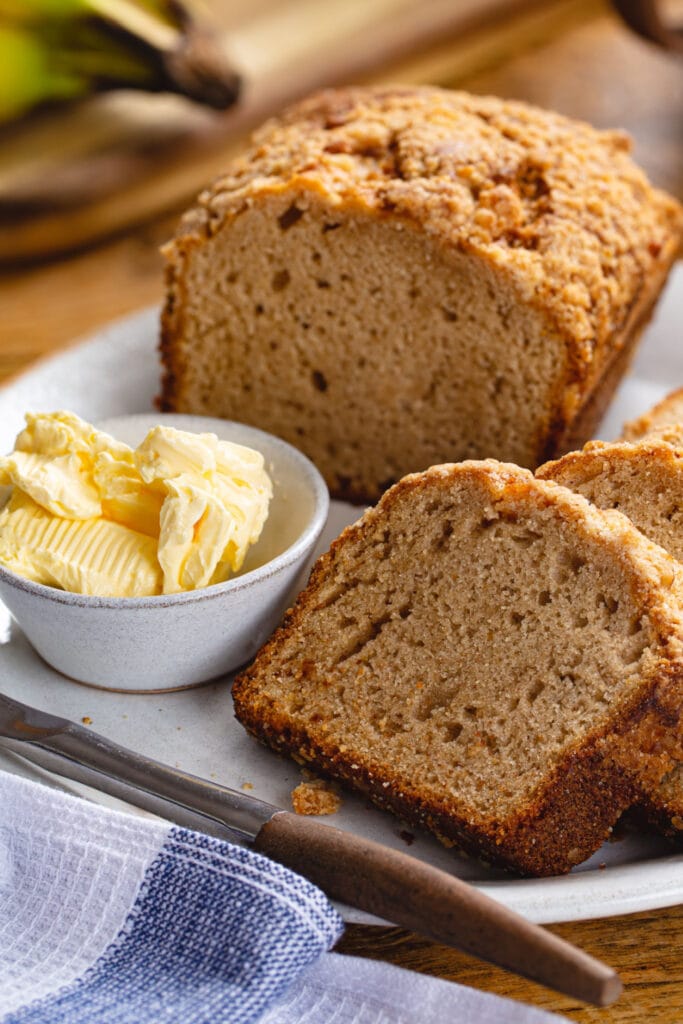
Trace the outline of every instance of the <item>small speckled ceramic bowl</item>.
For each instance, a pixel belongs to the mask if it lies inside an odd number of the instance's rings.
[[[123,416],[97,425],[131,446],[139,443],[150,428],[159,423],[187,431],[216,433],[220,438],[260,450],[273,483],[273,497],[262,535],[250,551],[240,574],[224,583],[187,593],[139,598],[104,598],[83,596],[34,583],[0,567],[0,597],[38,653],[52,666],[68,677],[97,687],[126,691],[148,692],[189,687],[230,672],[247,662],[270,635],[302,582],[315,544],[326,522],[330,499],[325,483],[313,464],[299,451],[278,438],[245,425],[212,418],[178,415],[145,415]]]

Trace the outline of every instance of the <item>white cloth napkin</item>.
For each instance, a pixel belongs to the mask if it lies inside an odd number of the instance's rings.
[[[562,1018],[498,997],[375,962],[326,952],[341,934],[343,923],[322,892],[301,877],[244,848],[157,820],[123,814],[0,771],[0,1023],[5,1024],[250,1024],[501,1024],[549,1024]]]

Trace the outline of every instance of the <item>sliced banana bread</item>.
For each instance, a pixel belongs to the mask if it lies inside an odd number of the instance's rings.
[[[293,107],[256,134],[249,149],[201,197],[166,250],[167,288],[162,324],[163,410],[225,416],[262,427],[300,447],[318,464],[335,496],[370,502],[405,473],[455,459],[493,456],[531,467],[589,439],[648,317],[679,245],[683,222],[679,204],[651,187],[629,156],[627,139],[523,104],[430,88],[331,89]]]
[[[546,464],[537,471],[537,477],[555,481],[580,493],[602,509],[619,509],[649,538],[663,547],[679,561],[683,561],[683,449],[661,438],[683,438],[683,426],[674,424],[651,427],[652,431],[640,442],[590,443],[581,451],[570,453],[558,461]],[[672,836],[683,837],[683,766],[676,766],[659,786],[648,792],[639,803],[647,818],[663,832]]]
[[[683,623],[675,561],[618,513],[600,511],[580,496],[514,466],[489,461],[440,466],[402,480],[338,539],[316,565],[309,584],[279,630],[234,685],[235,711],[242,724],[264,742],[358,788],[380,805],[489,861],[532,876],[565,872],[594,852],[636,794],[655,786],[683,753],[679,722],[683,697]]]
[[[547,463],[535,472],[539,479],[552,480],[581,494],[601,509],[619,509],[649,538],[679,560],[683,562],[683,449],[657,437],[648,438],[638,442],[589,442],[582,450],[569,453],[559,460]]]
[[[654,431],[656,436],[662,436],[667,439],[666,435],[660,435],[660,430],[668,428],[674,428],[683,424],[683,388],[679,388],[669,394],[645,414],[625,424],[623,430],[623,439],[628,440],[638,440],[651,435]],[[680,431],[676,436],[683,436],[683,427]]]

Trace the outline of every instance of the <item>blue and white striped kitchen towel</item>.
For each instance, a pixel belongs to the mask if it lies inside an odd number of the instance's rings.
[[[260,1024],[485,1024],[552,1024],[558,1017],[450,983],[421,976],[384,964],[326,952],[342,933],[342,921],[323,893],[304,879],[266,858],[218,839],[152,819],[117,812],[0,771],[0,1023],[5,1024]]]

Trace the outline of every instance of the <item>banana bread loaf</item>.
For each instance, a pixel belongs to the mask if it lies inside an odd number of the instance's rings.
[[[489,861],[532,876],[565,872],[592,853],[637,794],[655,787],[683,752],[680,719],[683,696],[683,623],[675,561],[617,512],[603,512],[563,487],[535,479],[527,470],[489,461],[440,466],[404,479],[338,539],[316,565],[309,584],[280,629],[233,686],[236,716],[258,739],[366,792],[376,803]]]
[[[410,471],[461,458],[494,456],[532,467],[590,437],[658,295],[678,247],[682,224],[679,204],[653,188],[629,157],[627,139],[520,103],[430,88],[359,88],[323,92],[270,121],[182,221],[177,238],[166,247],[167,289],[162,324],[163,410],[226,416],[270,430],[303,449],[318,465],[335,496],[361,501],[375,500],[388,485]]]

